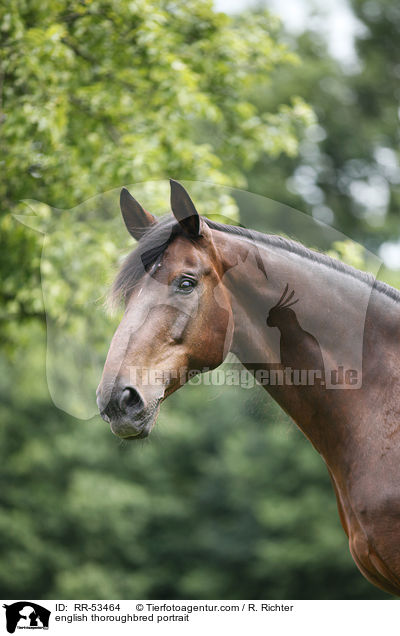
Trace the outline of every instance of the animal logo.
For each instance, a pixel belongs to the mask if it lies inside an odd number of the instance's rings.
[[[6,625],[7,631],[11,634],[15,633],[16,628],[30,629],[48,629],[49,621],[51,612],[47,609],[37,604],[30,601],[20,601],[9,605],[5,604],[3,606],[6,611]]]
[[[298,298],[294,299],[295,295],[294,289],[289,293],[289,286],[287,283],[279,300],[270,310],[266,321],[268,326],[278,328],[280,332],[280,352],[281,364],[286,367],[291,367],[292,369],[321,371],[321,375],[324,370],[324,363],[321,349],[317,340],[313,335],[302,328],[292,307],[299,302]]]

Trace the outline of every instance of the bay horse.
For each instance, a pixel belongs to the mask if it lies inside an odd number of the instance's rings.
[[[171,215],[158,220],[141,206],[124,188],[121,192],[120,206],[127,229],[139,243],[126,259],[114,283],[112,296],[125,302],[125,312],[112,340],[97,393],[99,411],[116,435],[126,440],[139,440],[149,435],[163,401],[187,381],[191,374],[218,367],[231,351],[258,380],[260,369],[265,379],[272,368],[279,370],[284,366],[279,358],[279,336],[276,307],[288,289],[296,289],[296,325],[306,334],[299,349],[295,341],[286,340],[284,365],[294,361],[291,367],[299,366],[298,351],[305,357],[304,368],[309,369],[310,360],[323,358],[327,375],[339,363],[352,371],[338,391],[335,383],[261,382],[264,387],[297,424],[325,461],[334,487],[341,522],[349,540],[349,547],[355,563],[367,579],[390,594],[400,594],[400,293],[369,275],[288,239],[217,223],[199,215],[189,195],[180,183],[171,180]],[[152,381],[148,381],[148,369],[155,371]]]

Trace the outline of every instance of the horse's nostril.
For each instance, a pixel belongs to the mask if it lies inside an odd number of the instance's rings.
[[[123,391],[120,399],[120,403],[122,410],[136,408],[138,409],[143,406],[143,401],[139,394],[137,390],[132,387],[126,387]]]

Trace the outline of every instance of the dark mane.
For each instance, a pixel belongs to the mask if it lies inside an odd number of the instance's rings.
[[[127,256],[115,280],[111,290],[111,303],[115,304],[121,301],[126,302],[136,285],[151,267],[162,255],[168,246],[178,235],[182,235],[182,230],[172,215],[161,218],[157,224],[151,226],[145,233],[137,244],[136,248]]]
[[[116,278],[111,291],[111,298],[112,302],[126,301],[136,285],[147,271],[159,260],[166,249],[178,236],[183,234],[180,226],[172,215],[161,218],[157,224],[150,227],[139,241],[136,248],[126,258]],[[356,269],[323,253],[312,250],[295,241],[276,235],[266,235],[254,230],[236,226],[221,224],[202,217],[203,221],[212,229],[248,239],[256,243],[285,250],[317,263],[324,265],[360,281],[395,301],[400,303],[400,292],[383,282],[375,279],[373,275]]]

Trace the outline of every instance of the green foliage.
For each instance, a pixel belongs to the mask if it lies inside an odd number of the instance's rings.
[[[262,389],[240,390],[231,387],[187,386],[167,401],[149,443],[121,445],[98,417],[88,425],[72,420],[41,397],[33,403],[29,389],[32,373],[41,373],[38,365],[10,378],[7,386],[2,387],[1,482],[0,546],[2,557],[0,588],[2,595],[13,598],[31,597],[34,590],[39,598],[352,598],[385,597],[363,579],[351,559],[337,513],[333,492],[322,460]],[[14,380],[18,380],[18,406],[11,397]]]
[[[0,209],[3,216],[2,229],[3,253],[15,246],[19,252],[28,248],[26,258],[18,260],[18,272],[4,258],[4,276],[7,280],[7,291],[1,298],[5,314],[36,317],[39,302],[37,266],[41,240],[14,226],[8,214],[25,212],[18,203],[20,199],[35,199],[60,209],[73,207],[87,198],[123,184],[173,177],[233,185],[247,185],[242,167],[250,168],[264,151],[274,157],[283,151],[293,155],[297,149],[299,132],[312,117],[310,109],[300,98],[281,103],[275,109],[257,111],[244,93],[244,87],[251,88],[268,79],[274,69],[294,63],[297,58],[279,40],[278,22],[267,14],[255,17],[251,14],[235,19],[214,11],[210,0],[190,0],[182,4],[164,0],[156,5],[146,0],[113,2],[109,0],[65,1],[17,0],[0,8],[0,84],[2,88],[2,122]],[[21,290],[20,277],[32,283]]]
[[[394,0],[379,0],[371,2],[353,0],[351,4],[361,25],[365,27],[356,38],[358,62],[345,68],[329,54],[326,42],[318,31],[307,31],[292,39],[292,44],[302,61],[301,70],[287,67],[273,77],[275,91],[271,92],[267,83],[260,85],[251,100],[264,109],[267,103],[271,109],[295,93],[312,105],[317,119],[316,125],[310,126],[295,159],[284,155],[273,161],[267,156],[262,157],[248,175],[249,189],[312,214],[316,218],[333,225],[352,238],[365,243],[371,249],[376,250],[382,241],[396,239],[400,236],[399,211],[399,185],[400,180],[398,103],[399,47],[400,25],[398,3]]]
[[[337,241],[332,244],[332,249],[327,251],[327,254],[332,257],[342,261],[351,266],[361,270],[366,269],[365,264],[364,251],[362,246],[349,240],[347,241]]]

